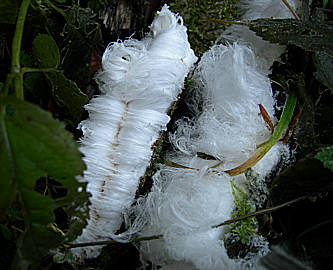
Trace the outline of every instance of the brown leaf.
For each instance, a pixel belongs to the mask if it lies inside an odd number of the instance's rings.
[[[272,132],[274,131],[274,127],[272,123],[271,119],[269,115],[262,104],[259,104],[259,107],[261,115],[262,116],[264,121],[268,124],[269,127]]]

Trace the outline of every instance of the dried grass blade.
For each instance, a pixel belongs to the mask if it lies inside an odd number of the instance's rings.
[[[244,172],[248,169],[254,166],[273,146],[280,138],[288,126],[292,118],[293,114],[296,104],[297,99],[296,95],[293,91],[288,97],[283,110],[281,118],[272,135],[268,142],[263,145],[252,157],[239,166],[233,169],[225,171],[231,176],[235,176]]]
[[[282,0],[282,1],[287,7],[291,12],[296,19],[299,20],[300,20],[300,18],[295,11],[290,5],[287,0]]]
[[[176,168],[186,169],[197,170],[197,169],[189,167],[182,165],[179,164],[169,160],[164,160],[164,164],[166,164],[168,166]]]

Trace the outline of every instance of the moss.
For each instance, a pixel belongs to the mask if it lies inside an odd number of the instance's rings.
[[[249,195],[240,188],[232,181],[231,183],[233,198],[234,196],[235,209],[233,213],[232,212],[232,217],[235,218],[246,215],[252,212],[253,210],[252,204],[251,204],[249,199]],[[230,225],[230,232],[238,236],[242,244],[247,244],[249,240],[254,234],[256,231],[256,223],[255,218],[249,218],[237,222]]]
[[[168,4],[173,12],[177,12],[184,18],[184,23],[188,29],[188,34],[191,45],[194,50],[196,55],[200,55],[212,46],[217,38],[222,34],[226,27],[225,24],[214,23],[205,21],[211,19],[220,19],[232,21],[237,17],[237,13],[236,4],[239,0],[228,0],[224,1],[208,0],[175,0],[171,1],[162,1]]]

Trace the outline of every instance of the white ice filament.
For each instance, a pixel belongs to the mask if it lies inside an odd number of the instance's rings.
[[[84,158],[87,168],[81,181],[88,181],[87,189],[91,194],[90,218],[87,226],[80,237],[76,241],[76,243],[106,240],[110,238],[119,228],[122,222],[122,212],[132,204],[139,182],[149,164],[153,150],[152,146],[159,137],[160,132],[165,130],[169,119],[167,112],[171,104],[176,101],[183,87],[185,78],[196,59],[187,40],[186,28],[182,23],[182,19],[171,12],[165,5],[151,25],[152,35],[141,41],[130,39],[123,42],[112,43],[106,50],[103,56],[102,63],[103,67],[96,78],[102,94],[92,99],[90,103],[85,107],[89,113],[89,119],[79,123],[84,135],[81,141],[80,151],[84,154]],[[74,248],[72,251],[77,260],[94,257],[99,254],[101,247]]]

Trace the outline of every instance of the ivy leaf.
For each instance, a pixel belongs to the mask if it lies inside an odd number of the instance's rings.
[[[46,68],[56,68],[59,66],[60,62],[60,53],[57,45],[53,38],[49,35],[45,34],[40,34],[34,39],[33,44],[33,53],[36,58],[39,62],[41,67]]]
[[[0,3],[0,23],[2,23],[15,24],[18,11],[19,3],[19,1],[17,0],[1,0]]]
[[[322,150],[322,151],[315,156],[315,158],[319,159],[323,164],[325,168],[330,169],[333,173],[333,147],[329,147]]]
[[[61,205],[50,197],[39,193],[34,190],[36,181],[42,177],[51,177],[64,186],[67,190],[66,201],[71,201],[70,207],[72,212],[77,212],[77,216],[87,215],[88,196],[85,192],[85,184],[76,182],[75,176],[81,174],[84,168],[77,146],[70,133],[65,130],[63,124],[51,117],[50,113],[44,111],[37,106],[17,99],[13,95],[4,99],[1,105],[0,118],[0,173],[1,177],[0,186],[0,208],[4,213],[13,201],[18,200],[21,205],[25,222],[25,232],[21,238],[21,243],[18,243],[19,251],[16,256],[22,256],[28,261],[34,258],[41,258],[41,254],[47,252],[49,248],[55,245],[60,239],[56,233],[47,228],[47,225],[55,220],[54,210]],[[82,199],[76,201],[76,197]],[[40,243],[42,238],[44,244]],[[30,254],[35,251],[35,255]]]

